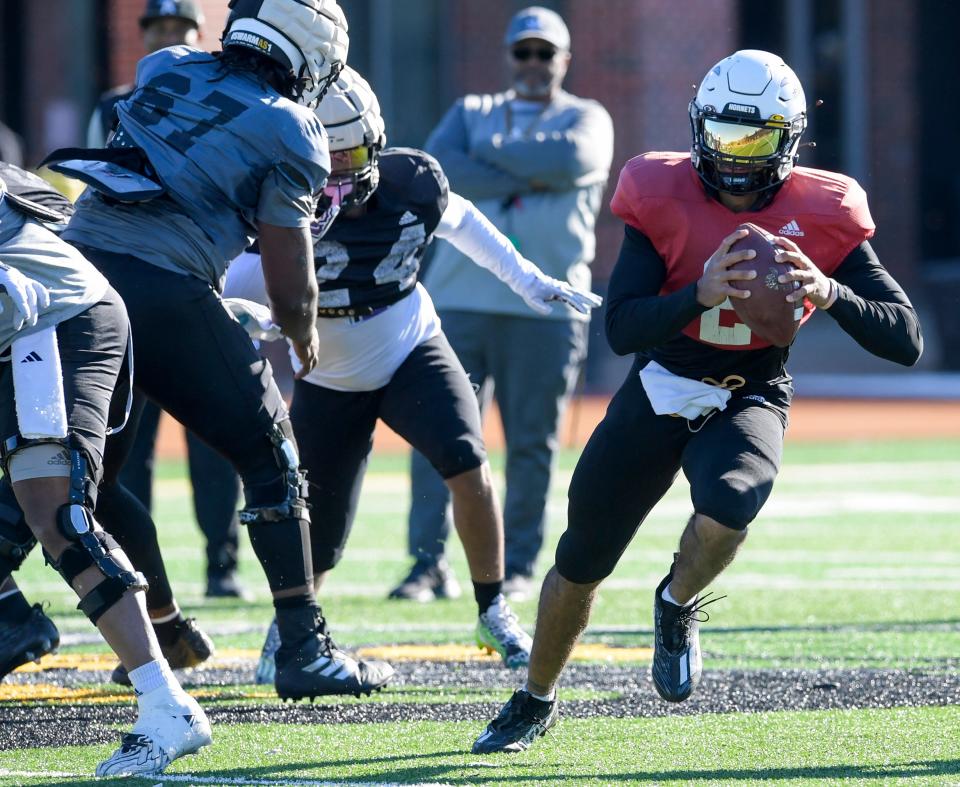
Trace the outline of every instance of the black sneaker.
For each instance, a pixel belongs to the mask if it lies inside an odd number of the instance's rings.
[[[318,631],[296,647],[289,649],[281,644],[275,655],[275,686],[279,698],[294,700],[326,695],[368,695],[383,688],[395,674],[391,665],[381,661],[359,661],[337,647],[328,634]]]
[[[516,690],[497,717],[489,723],[486,729],[475,741],[472,748],[472,754],[484,754],[496,752],[514,753],[523,751],[529,748],[537,738],[543,737],[550,728],[556,724],[558,717],[557,702],[538,700],[525,690]]]
[[[161,650],[171,669],[184,669],[194,667],[206,661],[214,655],[215,647],[209,636],[199,628],[194,618],[188,618],[176,623],[177,639],[171,644],[167,645],[161,644]],[[116,666],[112,673],[111,678],[113,682],[121,685],[130,686],[131,682],[126,669],[122,663]]]
[[[46,616],[41,604],[34,604],[29,616],[20,623],[14,624],[4,622],[0,624],[0,680],[18,667],[31,661],[37,661],[43,656],[56,651],[60,641],[59,632],[51,619]]]
[[[678,606],[663,599],[661,595],[672,579],[673,571],[671,567],[671,572],[662,580],[655,593],[654,616],[654,655],[652,667],[652,676],[655,688],[662,698],[670,702],[682,702],[690,696],[700,681],[702,673],[702,662],[699,638],[699,624],[709,619],[709,614],[701,611],[703,607],[725,597],[719,597],[707,600],[711,594],[696,598],[692,603],[686,606]]]
[[[397,587],[390,591],[388,598],[393,599],[417,601],[423,603],[443,598],[454,599],[459,597],[462,591],[452,571],[445,558],[441,557],[438,561],[428,560],[417,560],[408,574]]]

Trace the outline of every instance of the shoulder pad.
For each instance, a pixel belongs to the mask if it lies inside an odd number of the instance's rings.
[[[5,162],[0,162],[0,178],[5,185],[6,197],[10,203],[23,213],[40,221],[58,223],[67,221],[74,212],[74,206],[68,199],[43,179],[25,170]]]

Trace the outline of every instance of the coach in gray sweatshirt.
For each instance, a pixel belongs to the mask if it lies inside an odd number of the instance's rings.
[[[428,140],[425,148],[439,160],[454,190],[471,200],[530,259],[549,275],[589,290],[595,247],[595,224],[613,155],[613,125],[607,112],[598,102],[573,96],[560,88],[570,62],[570,35],[561,17],[546,8],[532,6],[517,13],[509,23],[504,44],[511,89],[492,95],[469,95],[455,102]],[[446,335],[480,393],[483,408],[494,386],[507,441],[507,492],[504,510],[507,585],[515,599],[530,593],[529,581],[544,537],[544,512],[559,421],[586,353],[588,318],[558,303],[547,317],[535,314],[498,279],[468,261],[450,245],[441,241],[424,282],[438,309]],[[412,465],[412,505],[409,522],[410,551],[417,563],[392,596],[425,600],[458,592],[442,554],[449,529],[446,486],[422,456],[415,454]]]

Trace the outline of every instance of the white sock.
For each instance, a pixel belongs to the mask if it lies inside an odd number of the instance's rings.
[[[661,595],[662,599],[676,606],[686,607],[692,605],[696,600],[696,596],[684,604],[682,604],[675,599],[670,592],[670,586],[669,585],[662,591]]]
[[[147,696],[156,691],[160,690],[169,695],[182,694],[183,690],[164,658],[147,663],[127,673],[137,694],[138,704],[142,705]]]
[[[557,694],[555,686],[549,695],[539,695],[534,693],[528,689],[526,689],[529,694],[534,698],[540,701],[545,702],[551,702],[555,701]]]

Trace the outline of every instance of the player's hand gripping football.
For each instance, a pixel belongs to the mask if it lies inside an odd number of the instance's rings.
[[[737,298],[744,299],[750,297],[750,291],[735,288],[730,282],[737,280],[749,280],[756,277],[756,271],[738,271],[729,269],[735,264],[754,257],[756,253],[749,249],[731,252],[729,247],[748,234],[746,229],[738,229],[724,239],[705,265],[703,274],[697,283],[697,300],[701,305],[712,308],[721,304],[728,298]]]
[[[300,362],[301,366],[300,370],[295,375],[295,379],[301,379],[311,372],[318,365],[319,353],[319,339],[317,329],[313,326],[308,340],[304,342],[295,341],[291,339],[290,343]]]
[[[818,308],[829,309],[837,298],[837,286],[833,279],[826,276],[802,251],[793,241],[778,235],[774,240],[775,244],[782,248],[776,253],[775,261],[791,264],[795,269],[777,278],[780,283],[792,281],[799,282],[800,287],[785,297],[787,301],[793,303],[803,302],[804,297]]]
[[[570,306],[581,314],[589,314],[590,310],[600,306],[603,301],[601,297],[587,290],[578,289],[567,282],[542,275],[536,278],[526,289],[522,294],[525,303],[532,309],[542,314],[549,314],[552,310],[551,301],[560,301]]]
[[[0,292],[5,292],[12,302],[13,308],[12,322],[14,331],[18,331],[25,326],[29,327],[36,326],[40,311],[48,307],[50,303],[50,293],[44,285],[24,275],[16,269],[0,264]],[[0,313],[4,310],[3,300],[0,300]]]

